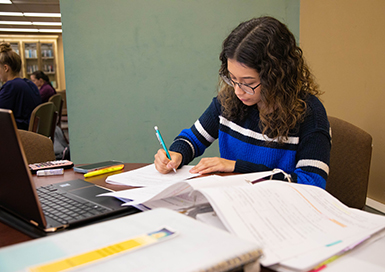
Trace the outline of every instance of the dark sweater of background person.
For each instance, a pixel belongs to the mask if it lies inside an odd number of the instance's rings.
[[[8,81],[1,87],[0,92],[0,108],[8,109],[12,110],[17,124],[17,128],[27,130],[29,125],[30,116],[35,107],[41,104],[41,99],[40,94],[38,89],[34,83],[27,79],[15,78],[15,79]]]
[[[57,93],[56,92],[56,91],[51,84],[49,80],[49,78],[43,71],[39,70],[37,71],[36,71],[31,75],[31,79],[36,86],[38,87],[42,101],[42,103],[48,102],[50,97]]]
[[[40,88],[40,90],[39,90],[42,101],[42,103],[48,102],[49,98],[55,94],[56,94],[56,92],[54,88],[49,84],[48,83],[44,83]]]
[[[9,43],[1,42],[0,45],[0,79],[3,84],[0,90],[0,108],[12,110],[14,115],[17,126],[20,129],[28,130],[30,118],[32,112],[41,102],[41,98],[37,86],[29,80],[20,78],[20,73],[22,65],[20,56],[12,49]]]

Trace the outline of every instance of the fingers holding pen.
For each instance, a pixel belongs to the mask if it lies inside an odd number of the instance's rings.
[[[170,161],[167,157],[166,153],[163,149],[159,149],[157,153],[155,154],[154,159],[155,157],[154,161],[155,167],[160,173],[165,174],[171,171],[173,169],[169,169],[167,166],[167,165]]]
[[[163,149],[159,149],[157,153],[155,154],[154,159],[155,168],[162,174],[166,174],[174,170],[172,169],[177,169],[182,161],[182,155],[179,153],[170,151],[171,160],[169,160],[166,153]]]
[[[182,162],[183,157],[182,156],[180,153],[169,151],[171,158],[172,159],[168,162],[167,167],[171,169],[177,169]]]

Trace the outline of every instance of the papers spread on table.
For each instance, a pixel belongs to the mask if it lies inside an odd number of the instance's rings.
[[[154,164],[149,165],[138,169],[109,176],[106,180],[107,183],[118,185],[123,185],[137,187],[141,187],[152,186],[162,184],[170,184],[197,176],[200,174],[192,174],[188,171],[194,166],[184,166],[175,172],[171,172],[167,174],[162,174],[157,171]]]
[[[168,208],[175,210],[183,210],[200,204],[207,203],[207,199],[200,194],[193,194],[194,190],[207,187],[226,186],[238,186],[245,185],[249,186],[249,182],[263,178],[271,175],[271,170],[266,172],[262,172],[240,175],[224,177],[216,175],[207,176],[171,183],[157,183],[157,185],[140,188],[111,192],[99,195],[100,196],[110,196],[118,198],[125,202],[124,207],[129,205],[134,206],[141,204],[152,209],[159,207]]]
[[[250,188],[242,186],[232,187],[205,188],[200,190],[208,199],[218,216],[229,231],[246,240],[259,242],[265,253],[261,263],[267,266],[290,263],[293,270],[306,271],[342,250],[368,238],[372,235],[385,227],[385,217],[349,208],[340,202],[324,190],[314,186],[295,184],[278,181],[265,181],[254,185]],[[307,254],[313,258],[311,262],[305,257],[300,261],[289,261],[291,258]]]
[[[368,271],[373,272],[384,272],[385,264],[385,259],[383,255],[384,250],[385,246],[385,232],[383,231],[369,240],[362,243],[353,250],[344,254],[333,257],[338,259],[338,261],[328,262],[327,260],[325,265],[327,269],[319,270],[322,272],[339,272],[343,271],[356,272]]]
[[[324,190],[314,186],[278,181],[264,181],[253,184],[249,181],[259,180],[275,173],[267,172],[228,176],[219,176],[215,175],[192,179],[162,186],[143,188],[105,194],[111,196],[118,197],[126,201],[125,205],[133,205],[142,204],[148,208],[164,207],[189,213],[198,207],[210,205],[228,231],[242,238],[259,244],[264,249],[264,256],[260,262],[265,266],[271,266],[280,271],[307,271],[334,255],[350,249],[361,242],[367,239],[385,227],[385,217],[350,208],[343,204]]]

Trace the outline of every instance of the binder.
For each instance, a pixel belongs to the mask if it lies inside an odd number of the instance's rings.
[[[91,251],[113,245],[153,231],[162,227],[166,227],[178,233],[175,237],[156,243],[150,244],[132,251],[125,252],[77,267],[75,271],[202,271],[226,271],[241,267],[248,264],[254,264],[260,258],[262,253],[258,246],[254,243],[243,240],[226,232],[207,225],[182,214],[171,210],[161,208],[108,221],[78,229],[10,246],[0,249],[0,271],[4,272],[11,271],[26,271],[30,268],[68,258],[72,258]]]

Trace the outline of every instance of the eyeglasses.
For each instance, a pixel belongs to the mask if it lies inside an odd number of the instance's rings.
[[[241,89],[243,91],[251,95],[254,95],[255,93],[255,89],[259,87],[261,84],[260,82],[256,87],[252,87],[248,85],[243,83],[239,83],[234,81],[230,78],[229,77],[222,74],[220,74],[220,76],[225,83],[234,88],[235,88],[235,85],[238,85]]]

